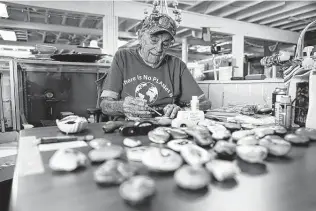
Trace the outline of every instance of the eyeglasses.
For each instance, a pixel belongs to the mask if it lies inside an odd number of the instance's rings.
[[[174,41],[174,40],[167,40],[162,42],[162,46],[165,50],[166,49],[173,45]],[[160,39],[159,37],[152,35],[151,34],[150,39],[151,44],[155,45],[159,43]]]

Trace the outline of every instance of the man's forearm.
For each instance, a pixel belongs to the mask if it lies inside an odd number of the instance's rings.
[[[103,98],[100,104],[100,106],[102,110],[103,113],[107,115],[124,115],[123,106],[123,101],[119,101],[109,98]]]

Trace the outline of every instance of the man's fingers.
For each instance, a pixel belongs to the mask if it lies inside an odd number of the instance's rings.
[[[175,118],[177,114],[180,109],[180,107],[179,106],[175,106],[175,108],[174,106],[171,114],[170,113],[170,118]]]
[[[165,110],[164,108],[164,114],[165,112],[164,116],[169,117],[171,114],[173,110],[173,106],[172,105],[168,105],[167,105]]]

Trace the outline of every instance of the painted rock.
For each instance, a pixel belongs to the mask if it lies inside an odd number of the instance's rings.
[[[206,127],[200,126],[194,126],[196,127],[192,127],[186,128],[184,129],[187,134],[191,135],[196,143],[197,144],[201,146],[209,146],[215,144],[215,141],[213,140],[209,131]]]
[[[126,181],[121,184],[119,188],[119,192],[120,196],[124,199],[124,201],[131,205],[136,205],[144,203],[151,199],[154,195],[156,191],[155,183],[153,179],[152,179],[147,176],[139,175],[133,177]]]
[[[131,138],[125,138],[123,141],[123,143],[125,146],[133,148],[133,147],[137,147],[143,144],[142,143],[140,140],[135,140]]]
[[[198,190],[207,187],[210,182],[211,179],[209,174],[204,168],[200,167],[193,167],[188,165],[184,165],[179,169],[175,172],[174,177],[176,184],[180,187],[184,189],[191,190]]]
[[[136,167],[124,162],[117,160],[108,160],[100,166],[98,168],[94,173],[94,179],[98,184],[107,185],[116,185],[120,184],[131,177],[136,173],[137,169]]]
[[[213,160],[207,163],[206,164],[206,168],[214,177],[217,181],[223,181],[234,178],[240,171],[236,164],[230,161],[217,160]]]
[[[102,162],[106,160],[109,160],[118,158],[122,155],[124,154],[124,150],[121,146],[115,145],[112,145],[108,146],[98,149],[91,150],[88,154],[88,156],[92,162]]]
[[[241,125],[236,123],[224,123],[225,128],[226,128],[230,131],[232,132],[237,131],[241,129]]]
[[[149,170],[157,172],[167,172],[174,171],[180,167],[182,165],[183,161],[180,155],[175,152],[172,150],[164,148],[159,148],[153,147],[151,148],[150,148],[144,152],[142,158],[142,162]]]
[[[273,135],[275,132],[275,130],[271,128],[255,128],[257,129],[253,129],[253,131],[255,135],[256,138],[259,139],[264,137],[268,135]]]
[[[188,164],[194,166],[201,165],[207,162],[211,159],[211,155],[208,152],[208,151],[196,145],[190,144],[192,145],[187,145],[182,148],[180,152],[183,158],[187,163]]]
[[[289,153],[291,149],[291,144],[283,139],[277,136],[266,136],[259,141],[259,145],[260,145],[267,148],[269,153],[272,155],[277,156],[283,156]]]
[[[244,137],[240,139],[237,141],[237,145],[257,145],[258,143],[258,139],[255,137],[257,136],[251,135]]]
[[[234,157],[236,150],[236,145],[235,143],[231,143],[226,141],[217,141],[217,142],[214,147],[213,150],[216,152],[219,159],[230,160],[232,160]]]
[[[89,142],[89,146],[95,149],[98,149],[111,145],[111,142],[108,140],[104,138],[98,138],[94,139]]]
[[[295,133],[295,134],[305,136],[307,136],[310,140],[315,141],[316,141],[316,131],[315,129],[307,128],[300,128],[296,130]]]
[[[236,147],[236,152],[238,156],[239,157],[243,160],[250,163],[262,163],[267,156],[268,154],[268,149],[262,146],[254,145],[241,145]]]
[[[171,136],[173,139],[184,139],[188,138],[188,134],[184,131],[182,129],[176,128],[170,128],[168,129],[167,130],[167,131]]]
[[[285,140],[289,142],[294,145],[308,145],[310,141],[308,137],[303,135],[292,134],[288,134],[284,137],[284,141]]]
[[[74,149],[61,149],[57,151],[56,151],[50,159],[49,162],[49,167],[54,171],[64,171],[69,172],[73,171],[79,167],[83,167],[87,166],[89,162],[86,156],[86,155],[79,151]]]
[[[214,121],[209,119],[205,119],[200,121],[199,121],[197,125],[206,127],[209,126],[214,125],[217,123]]]
[[[167,129],[163,127],[159,127],[149,132],[148,135],[149,140],[155,143],[159,144],[163,144],[169,141],[170,135],[166,130]]]
[[[274,126],[269,127],[275,131],[275,134],[280,135],[281,135],[281,136],[286,134],[287,133],[287,129],[286,128],[282,126],[276,126],[278,125]]]
[[[174,139],[176,140],[172,140],[167,143],[167,146],[171,149],[177,152],[180,152],[183,147],[189,144],[195,144],[195,143],[187,139]]]
[[[147,146],[138,146],[140,147],[130,148],[126,148],[126,155],[128,159],[128,160],[133,161],[140,162],[142,161],[142,157],[145,151],[151,147]]]
[[[254,134],[254,131],[250,130],[243,130],[239,131],[236,131],[232,133],[232,137],[234,141],[238,141],[240,139],[244,137],[249,136]]]

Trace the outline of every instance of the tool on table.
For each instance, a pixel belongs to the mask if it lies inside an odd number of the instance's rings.
[[[66,142],[77,141],[78,137],[74,136],[56,136],[54,137],[44,137],[40,139],[40,143],[38,144],[44,144],[57,143]]]
[[[150,110],[154,112],[160,116],[161,116],[163,115],[156,110],[150,107],[148,107],[149,109]],[[124,92],[125,94],[131,97],[133,97],[133,96],[126,92]]]

